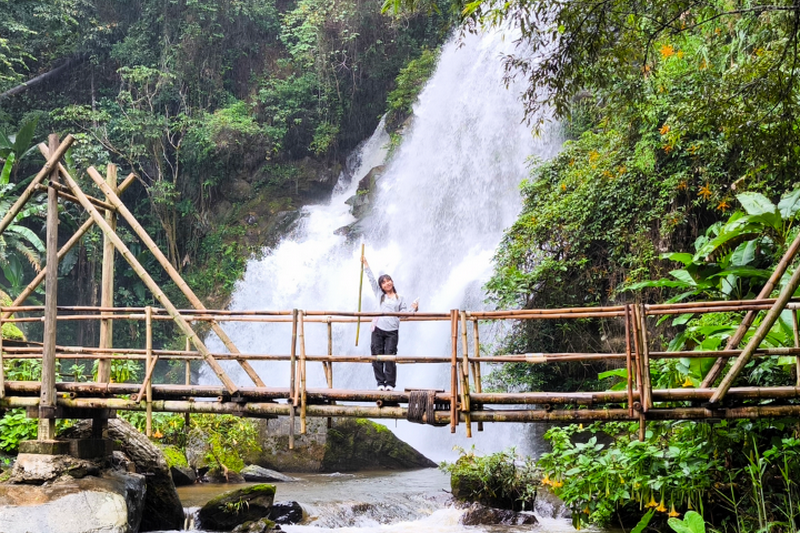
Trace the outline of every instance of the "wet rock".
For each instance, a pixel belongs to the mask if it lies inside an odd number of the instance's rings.
[[[175,465],[169,468],[175,486],[184,486],[191,485],[197,482],[197,478],[195,470],[187,466]]]
[[[386,469],[395,470],[436,467],[436,464],[409,445],[399,439],[385,426],[366,419],[337,419],[328,433],[325,452],[321,465],[321,471],[325,472],[370,470],[371,469]]]
[[[268,484],[261,484],[226,492],[212,499],[201,508],[198,513],[198,524],[200,528],[218,531],[230,531],[235,527],[244,523],[268,518],[274,500],[275,486]]]
[[[534,525],[539,523],[534,515],[525,513],[485,506],[479,503],[473,503],[467,508],[460,521],[464,525]]]
[[[206,483],[244,483],[245,481],[244,477],[240,474],[231,470],[225,471],[214,468],[207,471],[202,477],[202,481]]]
[[[48,532],[69,533],[99,532],[112,533],[134,533],[140,530],[144,508],[145,479],[143,475],[117,472],[108,472],[99,477],[88,476],[77,479],[61,474],[56,481],[41,486],[27,485],[0,484],[0,533]]]
[[[240,525],[233,529],[231,533],[266,533],[274,531],[281,531],[281,527],[274,522],[266,518],[260,520],[247,522]]]
[[[298,502],[294,501],[289,501],[285,502],[277,502],[273,504],[270,513],[269,518],[278,524],[297,524],[302,522],[305,516],[304,510]]]
[[[49,455],[20,453],[7,482],[39,485],[56,480],[63,477],[68,477],[72,479],[78,479],[88,476],[96,476],[101,474],[101,466],[95,462],[80,459],[65,455]]]
[[[233,203],[249,200],[253,193],[253,190],[251,184],[240,178],[234,178],[224,181],[221,185],[221,192],[225,199]]]
[[[242,469],[240,473],[246,482],[294,482],[296,479],[276,471],[272,470],[256,465],[248,465]]]
[[[160,449],[128,422],[121,419],[110,419],[108,423],[107,438],[117,442],[120,450],[135,466],[137,473],[144,474],[146,481],[146,489],[144,505],[145,509],[140,528],[141,532],[168,529],[180,529],[184,521],[184,512],[163,453]],[[91,435],[92,421],[83,421],[68,430],[65,434],[68,438],[85,438]]]

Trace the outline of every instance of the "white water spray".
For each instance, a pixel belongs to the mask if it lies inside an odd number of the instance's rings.
[[[561,143],[555,139],[534,139],[525,123],[518,88],[503,86],[500,56],[513,50],[513,44],[500,33],[466,37],[461,46],[453,40],[444,46],[437,70],[420,96],[413,125],[380,179],[371,215],[360,223],[366,242],[366,255],[375,274],[390,273],[400,293],[410,301],[419,296],[422,311],[447,312],[451,309],[477,310],[485,307],[482,287],[491,274],[491,261],[505,228],[513,223],[521,207],[518,185],[528,174],[526,160],[531,155],[546,159],[557,151]],[[342,178],[328,205],[307,206],[296,229],[262,259],[249,261],[244,279],[235,288],[231,309],[292,309],[356,311],[361,250],[333,231],[355,221],[345,200],[355,194],[358,181],[385,158],[388,136],[381,126],[360,150],[360,161],[351,178]],[[528,425],[494,424],[468,441],[462,433],[451,437],[449,430],[401,422],[383,421],[404,440],[434,460],[453,459],[453,445],[474,446],[484,453],[516,446],[522,453],[532,453]],[[400,330],[399,354],[448,356],[450,352],[450,323],[403,322]],[[289,353],[290,326],[240,323],[225,326],[231,337],[243,353]],[[398,388],[449,388],[449,365],[398,365]],[[334,366],[335,388],[374,389],[371,364],[343,363]],[[334,354],[369,354],[369,323],[362,325],[360,343],[355,347],[356,325],[334,324]],[[288,387],[288,363],[254,364],[267,385]],[[327,354],[326,325],[306,324],[306,350],[309,355]],[[309,364],[309,387],[325,385],[321,364]],[[375,310],[378,303],[364,281],[364,311]],[[237,383],[249,384],[248,378],[237,367],[226,366]],[[208,346],[215,352],[225,351],[217,339],[211,339]]]

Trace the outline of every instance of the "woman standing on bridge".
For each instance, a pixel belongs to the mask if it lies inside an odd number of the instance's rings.
[[[398,343],[400,318],[396,316],[381,316],[373,321],[371,340],[371,355],[396,355]],[[361,259],[374,292],[380,303],[380,312],[387,313],[407,312],[409,307],[402,296],[398,294],[394,286],[392,278],[388,274],[383,274],[376,280],[363,254]],[[379,390],[393,390],[396,386],[396,363],[392,361],[373,361],[373,369]],[[416,312],[418,308],[418,301],[414,300],[410,306],[412,312]]]

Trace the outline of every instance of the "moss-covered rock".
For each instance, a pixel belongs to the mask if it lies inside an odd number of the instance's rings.
[[[437,465],[406,443],[397,438],[386,426],[364,419],[338,419],[329,431],[321,467],[322,472],[353,471],[376,469],[407,469],[433,467]]]
[[[247,522],[258,521],[269,516],[275,495],[275,485],[267,484],[259,484],[223,493],[214,498],[204,505],[198,513],[199,526],[205,529],[217,531],[229,531],[238,526]]]

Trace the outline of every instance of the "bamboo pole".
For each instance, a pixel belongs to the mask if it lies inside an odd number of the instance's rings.
[[[652,389],[650,368],[649,345],[649,338],[646,319],[647,318],[644,304],[639,304],[638,309],[639,319],[641,323],[642,361],[643,398],[644,398],[643,407],[643,411],[646,412],[652,408]]]
[[[794,309],[792,312],[793,339],[795,348],[800,348],[800,332],[798,329],[798,310]],[[800,352],[795,356],[796,360],[796,365],[795,369],[796,375],[796,386],[800,387]]]
[[[47,264],[51,265],[50,274],[46,278],[43,344],[41,376],[42,385],[40,395],[38,431],[38,441],[55,440],[56,433],[54,413],[56,404],[55,375],[56,360],[55,356],[56,346],[58,282],[57,276],[58,268],[58,198],[54,187],[48,187],[46,241]],[[59,147],[58,135],[52,133],[49,137],[50,154],[56,154]],[[53,169],[50,175],[50,182],[58,182],[58,169]]]
[[[122,215],[134,231],[161,265],[176,285],[196,309],[206,311],[205,306],[194,293],[185,281],[133,215],[121,201],[118,196],[108,185],[94,167],[89,167],[87,173],[106,195],[108,201],[114,205],[118,213]],[[210,324],[213,330],[230,352],[238,355],[241,353],[226,333],[217,322],[212,320]],[[240,365],[254,383],[258,386],[265,386],[263,382],[247,361],[239,361]]]
[[[300,353],[300,359],[299,363],[300,367],[300,402],[301,434],[305,436],[307,427],[306,424],[307,402],[307,375],[306,352],[305,343],[304,320],[304,314],[302,310],[299,313],[299,331]]]
[[[475,359],[473,363],[473,379],[476,394],[482,392],[481,376],[480,361],[480,353],[481,353],[479,337],[479,327],[478,320],[473,318],[473,336]],[[479,432],[483,432],[483,422],[478,422],[477,427]]]
[[[6,392],[5,382],[4,367],[4,362],[3,339],[2,329],[3,323],[3,317],[0,313],[0,399],[4,399]]]
[[[323,367],[325,374],[327,384],[329,388],[333,388],[333,373],[332,360],[329,359],[327,362],[323,361]],[[332,323],[330,316],[326,324],[327,326],[327,354],[330,359],[333,354],[332,327]]]
[[[289,386],[291,407],[290,412],[289,445],[289,450],[294,449],[294,440],[296,401],[295,393],[297,388],[296,381],[296,355],[297,341],[298,319],[299,310],[295,309],[292,312],[292,335],[290,349],[290,381]]]
[[[768,298],[775,287],[783,275],[786,271],[800,248],[800,232],[795,238],[778,264],[769,279],[756,298],[756,300],[762,300]],[[731,336],[726,344],[726,349],[736,348],[741,342],[757,314],[755,311],[749,311],[742,320],[733,336]],[[701,387],[710,387],[719,376],[727,360],[717,359],[702,382]]]
[[[467,438],[472,438],[471,419],[470,413],[471,409],[469,382],[469,362],[466,314],[463,310],[459,312],[461,325],[462,347],[463,364],[461,371],[461,399],[462,403],[461,410],[464,414],[466,434]]]
[[[101,285],[101,307],[113,307],[115,248],[108,236],[104,234]],[[101,312],[99,340],[99,346],[103,348],[111,348],[113,343],[113,320],[108,315]],[[109,382],[111,369],[109,360],[100,360],[98,368],[98,382]],[[109,187],[116,193],[117,189],[117,169],[116,165],[108,164],[106,179]],[[110,209],[105,212],[105,221],[116,234],[117,222],[116,213]],[[150,423],[150,415],[148,415],[148,423]]]
[[[80,240],[90,228],[95,224],[91,216],[58,251],[58,261],[60,262],[63,258]],[[30,296],[46,277],[47,271],[47,265],[45,265],[37,274],[34,278],[18,296],[12,303],[10,307],[18,307]],[[135,181],[135,174],[130,174],[119,187],[120,191],[124,191],[131,184]],[[47,150],[46,145],[40,144],[40,150],[44,149],[44,153],[46,158]],[[3,318],[7,318],[13,313],[9,312],[2,312]]]
[[[153,341],[152,330],[151,309],[148,305],[146,309],[147,318],[146,323],[146,344],[147,356],[146,363],[148,374],[145,378],[143,385],[146,389],[146,437],[152,437],[152,383],[151,385],[152,375],[158,358],[154,359],[152,353],[152,339]]]
[[[457,350],[458,342],[458,309],[451,309],[451,382],[450,405],[450,429],[451,433],[455,433],[458,422],[457,406],[458,400],[458,380],[457,376],[458,370]]]
[[[69,188],[61,184],[59,184],[54,187],[59,198],[70,201],[76,204],[79,203],[76,197],[68,192]],[[108,203],[88,195],[87,194],[87,199],[96,207],[103,212],[108,211],[114,211],[114,207]],[[40,184],[35,188],[41,192],[46,192],[47,186]]]
[[[633,378],[632,355],[631,344],[630,309],[630,305],[625,305],[625,329],[626,351],[626,371],[627,369],[626,383],[628,406],[629,416],[633,417]]]
[[[723,379],[714,395],[709,399],[712,405],[720,402],[724,397],[726,393],[752,356],[755,351],[769,331],[792,296],[800,283],[800,268],[797,268],[787,284],[783,287],[778,298],[773,306],[768,312],[737,360],[733,364],[732,368]],[[800,233],[797,238],[800,239]]]
[[[191,385],[191,361],[186,359],[185,366],[185,384],[187,387]],[[190,413],[185,413],[184,426],[185,430],[188,432],[191,425]],[[185,350],[188,352],[190,348],[190,343],[188,337],[185,340]]]
[[[33,179],[25,190],[0,221],[0,234],[2,234],[13,221],[23,207],[34,193],[38,184],[42,182],[49,175],[52,181],[53,169],[66,151],[74,141],[73,135],[67,135],[62,143],[55,147],[50,143],[48,150],[48,154],[46,163]]]
[[[365,245],[362,241],[361,248],[361,267],[359,287],[358,304],[358,312],[360,313],[362,308],[362,291],[363,285],[364,267]],[[357,319],[357,329],[356,333],[355,346],[358,346],[360,330],[361,317],[359,315]]]
[[[126,260],[174,320],[183,333],[189,337],[197,349],[231,394],[235,394],[238,388],[219,365],[185,319],[181,316],[179,312],[122,241],[113,231],[94,207],[86,198],[79,186],[69,174],[62,171],[62,174],[85,210],[89,213],[95,222],[110,238],[119,252]]]

